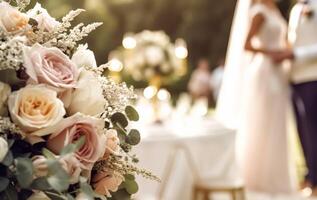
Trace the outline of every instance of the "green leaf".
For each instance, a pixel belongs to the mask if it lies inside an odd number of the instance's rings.
[[[72,143],[63,148],[61,152],[61,156],[63,156],[76,152],[78,150],[84,145],[85,141],[85,136],[81,136],[83,137],[80,137],[80,139],[74,143]]]
[[[125,109],[125,112],[127,116],[130,121],[138,121],[139,119],[139,115],[135,108],[131,106],[127,106]]]
[[[15,141],[14,139],[8,139],[7,141],[9,149],[10,148],[13,146],[13,145]]]
[[[2,161],[1,163],[6,166],[8,166],[12,165],[12,164],[14,160],[13,155],[11,151],[8,151],[8,152],[5,157]]]
[[[121,144],[125,143],[127,138],[127,134],[125,130],[119,127],[116,128],[119,140],[120,140],[120,144]]]
[[[94,200],[95,198],[96,197],[102,200],[107,200],[107,198],[105,198],[105,196],[100,195],[94,192],[94,191],[91,186],[87,183],[87,179],[82,177],[80,179],[80,187],[82,194],[83,192],[85,196],[85,200],[87,199],[88,200]]]
[[[129,180],[135,180],[135,176],[131,174],[127,174],[123,176],[126,178],[124,179]]]
[[[57,193],[54,191],[45,191],[45,194],[52,200],[67,200],[67,197],[61,194]]]
[[[16,161],[16,174],[19,185],[23,188],[28,188],[31,184],[33,180],[33,173],[34,171],[32,161],[28,158],[17,158]]]
[[[32,189],[44,191],[44,190],[48,190],[52,189],[46,178],[47,177],[41,177],[36,179],[32,182],[31,187]]]
[[[62,167],[60,163],[56,160],[48,160],[47,162],[48,166],[49,176],[47,179],[48,182],[53,189],[59,192],[62,192],[68,189],[69,185],[69,176],[66,172]]]
[[[114,126],[122,126],[120,127],[124,128],[128,126],[128,121],[125,115],[122,113],[116,112],[118,113],[114,113],[111,117],[111,122],[112,122]]]
[[[14,186],[10,184],[4,192],[0,193],[0,199],[3,200],[18,200],[18,195],[16,190]]]
[[[116,192],[112,194],[112,198],[110,199],[117,200],[131,200],[131,194],[130,194],[124,189],[120,189],[122,190],[119,190]]]
[[[137,182],[134,180],[132,180],[126,179],[124,183],[125,188],[129,194],[132,194],[130,195],[137,193],[138,189],[139,189],[138,186]]]
[[[94,200],[94,192],[90,185],[89,185],[86,183],[81,183],[80,185],[81,189],[81,193],[82,191],[85,195],[85,199],[90,200]]]
[[[10,181],[8,181],[10,180],[4,177],[0,177],[0,192],[4,191],[4,189],[5,191],[8,186]]]
[[[51,152],[51,151],[46,148],[43,148],[42,152],[44,156],[48,159],[55,160],[56,158],[55,154]]]
[[[75,199],[72,195],[68,194],[67,195],[67,200],[75,200]]]
[[[127,143],[129,143],[131,145],[135,145],[139,144],[140,140],[141,142],[141,137],[139,131],[135,129],[132,129],[129,133],[127,137]]]

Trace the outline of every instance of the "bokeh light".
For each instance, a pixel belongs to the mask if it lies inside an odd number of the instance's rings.
[[[149,99],[153,98],[156,94],[157,92],[157,88],[153,86],[149,86],[145,88],[143,93],[145,98]]]
[[[134,49],[136,46],[136,41],[132,34],[127,34],[124,38],[122,42],[123,47],[127,49]]]
[[[175,45],[175,54],[177,58],[182,59],[183,59],[187,58],[188,54],[187,44],[186,44],[185,40],[184,40],[180,38],[176,40]]]
[[[114,58],[110,60],[109,63],[109,70],[115,72],[119,72],[123,69],[123,65],[121,61],[115,58]]]
[[[166,101],[170,99],[171,96],[169,92],[165,89],[160,89],[157,94],[158,99],[162,101]]]

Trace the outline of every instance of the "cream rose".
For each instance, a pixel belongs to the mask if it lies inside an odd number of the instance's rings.
[[[59,25],[61,24],[54,18],[50,16],[46,9],[42,8],[41,4],[40,3],[36,3],[35,7],[29,11],[28,11],[27,15],[31,18],[35,19],[36,20],[38,24],[38,28],[41,30],[49,31],[49,32],[53,31],[53,29]]]
[[[43,133],[42,135],[34,134],[32,132],[55,125],[62,119],[66,112],[64,108],[63,104],[61,100],[57,98],[57,93],[53,90],[48,88],[44,85],[28,85],[28,86],[17,91],[12,93],[9,97],[8,104],[12,120],[24,131],[32,135],[41,136],[48,134],[49,133]]]
[[[75,88],[79,74],[77,67],[62,51],[55,47],[51,48],[47,48],[42,46],[36,43],[32,48],[26,47],[24,50],[24,66],[29,77],[29,82],[38,84],[39,83],[43,83],[52,86],[60,91],[64,91],[67,89]]]
[[[111,192],[115,192],[117,191],[119,186],[122,182],[123,181],[123,177],[122,176],[118,174],[114,174],[112,171],[108,170],[104,171],[102,171],[97,173],[93,178],[92,180],[92,184],[95,190],[95,192],[101,195],[106,195],[107,197],[111,197],[110,191]]]
[[[19,12],[16,8],[12,7],[9,3],[5,2],[1,2],[0,5],[0,27],[5,30],[3,31],[10,32],[14,32],[19,31],[26,27],[28,23],[28,19],[29,20],[26,14]]]
[[[3,116],[7,114],[7,108],[6,103],[7,105],[7,100],[11,92],[11,89],[9,85],[2,82],[0,82],[0,116]]]
[[[70,105],[68,106],[67,110],[70,115],[72,115],[78,112],[88,115],[94,116],[101,113],[105,110],[106,101],[103,95],[103,92],[102,87],[100,83],[97,79],[92,72],[83,69],[81,72],[79,80],[77,85],[76,88],[72,94]]]
[[[4,138],[0,137],[0,162],[3,161],[3,160],[7,154],[9,149],[8,144],[6,140]]]
[[[116,153],[119,149],[119,145],[120,141],[117,135],[117,131],[113,129],[106,131],[107,142],[106,140],[106,149],[105,153],[103,157],[103,159],[107,160],[111,154]]]
[[[73,184],[78,182],[79,180],[80,174],[82,170],[80,169],[82,168],[81,163],[77,160],[75,156],[71,155],[67,155],[67,156],[60,158],[57,157],[58,160],[59,158],[59,163],[60,163],[62,167],[65,171],[70,177],[70,183]],[[32,159],[34,168],[35,176],[38,177],[43,177],[48,175],[48,171],[47,160],[48,159],[43,156],[37,155],[39,156],[34,156]]]
[[[77,50],[72,57],[72,61],[79,67],[97,67],[97,65],[94,53],[92,52],[94,51],[89,50],[87,44],[85,45],[80,45]]]
[[[80,139],[81,137],[85,136],[85,141],[82,147],[77,151],[75,153],[76,158],[83,164],[83,169],[91,170],[95,162],[97,161],[104,155],[106,143],[106,137],[103,132],[104,126],[104,121],[100,119],[83,115],[79,113],[63,120],[55,126],[45,129],[39,131],[40,135],[44,133],[52,133],[47,142],[47,148],[51,150],[54,154],[59,154],[63,148],[69,144],[73,143]]]

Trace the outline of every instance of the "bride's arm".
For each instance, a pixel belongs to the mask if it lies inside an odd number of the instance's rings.
[[[262,53],[267,54],[272,53],[264,49],[259,48],[255,48],[252,44],[252,39],[259,31],[263,25],[265,21],[263,14],[259,13],[253,17],[251,25],[246,41],[245,46],[244,45],[245,50],[250,51],[256,53]]]

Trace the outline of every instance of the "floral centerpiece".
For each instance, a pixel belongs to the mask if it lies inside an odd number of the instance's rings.
[[[69,12],[60,22],[50,16],[47,11],[38,3],[33,9],[26,11],[29,0],[17,0],[8,2],[0,1],[0,156],[0,199],[78,199],[129,199],[139,189],[134,177],[140,174],[151,179],[158,179],[150,173],[135,166],[138,161],[137,156],[130,153],[133,146],[140,142],[140,135],[137,130],[128,128],[129,121],[137,121],[139,117],[134,108],[129,105],[131,100],[135,98],[132,88],[127,87],[124,83],[118,84],[103,76],[103,72],[108,65],[97,66],[93,52],[88,49],[87,45],[81,45],[77,43],[102,23],[70,25],[73,19],[84,11],[80,9]]]
[[[162,31],[150,31],[146,30],[137,34],[129,36],[129,38],[126,38],[128,42],[132,42],[130,46],[127,44],[129,48],[119,51],[119,57],[122,61],[124,65],[124,72],[132,77],[136,81],[142,81],[146,82],[151,85],[155,84],[156,85],[167,84],[177,80],[180,76],[182,70],[182,59],[177,57],[175,53],[175,45],[170,40],[169,36]],[[124,39],[123,45],[125,41]]]

